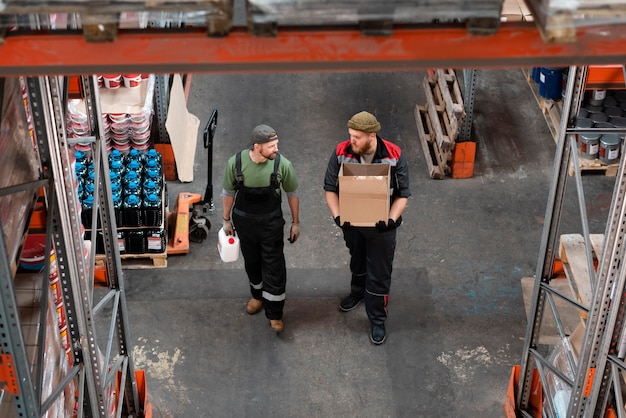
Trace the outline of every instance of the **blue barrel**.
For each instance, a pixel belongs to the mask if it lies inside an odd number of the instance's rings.
[[[550,68],[542,67],[540,70],[539,95],[547,99],[558,100],[562,99],[562,92],[563,68]]]
[[[531,73],[531,78],[534,82],[539,83],[540,81],[540,67],[533,67]]]

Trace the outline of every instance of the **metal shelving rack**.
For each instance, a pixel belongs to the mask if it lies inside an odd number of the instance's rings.
[[[105,417],[111,412],[113,398],[116,416],[144,416],[139,400],[132,357],[123,277],[116,236],[116,227],[111,198],[110,182],[100,180],[109,176],[96,76],[81,77],[90,126],[93,134],[92,152],[96,174],[94,195],[98,197],[94,204],[92,225],[99,219],[103,228],[108,286],[103,289],[93,289],[95,243],[93,241],[89,261],[85,256],[76,186],[70,156],[70,141],[66,138],[63,86],[60,77],[41,77],[25,79],[41,168],[41,180],[3,191],[3,194],[44,186],[46,204],[48,212],[47,233],[47,249],[54,248],[62,291],[71,346],[72,366],[47,399],[41,399],[42,361],[38,362],[32,372],[27,357],[22,326],[15,302],[14,279],[4,242],[0,233],[0,273],[1,297],[0,325],[9,332],[0,334],[4,362],[10,364],[15,378],[15,387],[11,399],[18,417],[38,417],[43,415],[72,381],[76,384],[78,398],[78,416]],[[40,326],[38,340],[38,359],[43,359],[43,340],[59,336],[46,336],[45,326]],[[48,262],[42,276],[41,290],[45,295],[48,290]],[[104,339],[97,339],[97,329],[104,328],[108,321]],[[46,298],[42,297],[41,312],[46,311]]]
[[[580,170],[573,170],[584,241],[589,284],[592,290],[589,304],[581,303],[577,296],[572,297],[561,292],[551,283],[559,241],[558,229],[561,218],[569,167],[579,167],[575,135],[590,131],[573,127],[583,99],[588,67],[572,66],[569,70],[555,157],[553,174],[536,272],[516,399],[518,412],[522,416],[530,417],[536,414],[530,401],[535,369],[538,373],[544,392],[545,405],[542,409],[545,416],[557,416],[557,410],[563,411],[566,403],[567,417],[604,417],[609,405],[618,417],[626,416],[622,394],[621,372],[626,371],[626,362],[617,356],[624,336],[626,293],[626,268],[623,264],[626,233],[626,158],[621,158],[613,192],[611,207],[607,220],[601,254],[597,254],[598,268],[594,269],[583,185]],[[584,335],[579,354],[574,352],[565,331],[562,313],[566,309],[577,311],[585,321]],[[555,347],[544,347],[539,342],[547,318],[555,324],[558,335],[558,341],[562,344],[566,368],[558,367],[550,361],[549,354]],[[552,379],[567,388],[569,396],[558,400],[545,392]],[[593,129],[597,133],[626,133],[624,128]]]

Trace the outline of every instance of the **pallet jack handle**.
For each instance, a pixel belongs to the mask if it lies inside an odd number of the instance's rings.
[[[208,170],[207,183],[203,201],[204,204],[208,204],[211,214],[214,210],[212,177],[213,155],[213,140],[217,126],[218,110],[214,109],[205,127],[203,139],[204,139],[204,148],[208,150]]]

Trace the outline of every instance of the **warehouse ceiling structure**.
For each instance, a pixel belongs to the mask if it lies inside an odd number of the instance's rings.
[[[345,0],[325,7],[345,8],[332,22],[328,14],[319,19],[297,16],[320,16],[322,1],[246,0],[246,26],[233,26],[233,2],[229,0],[208,0],[192,3],[178,2],[47,2],[10,0],[0,4],[0,76],[103,73],[108,71],[121,72],[130,70],[168,73],[342,71],[395,71],[450,67],[463,68],[510,68],[521,67],[620,64],[626,59],[626,19],[621,8],[591,14],[544,10],[535,5],[539,0],[527,0],[532,9],[538,9],[533,22],[500,22],[502,0],[445,1],[436,6],[420,1],[400,1],[386,2],[364,18],[361,10],[349,9],[360,2]],[[276,4],[292,5],[291,9],[280,10]],[[69,16],[63,21],[54,21],[57,15]]]

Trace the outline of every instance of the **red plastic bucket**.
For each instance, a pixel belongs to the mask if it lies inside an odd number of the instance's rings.
[[[110,89],[116,89],[120,87],[122,82],[120,74],[105,74],[104,73],[103,78],[104,87]]]
[[[123,74],[123,80],[125,87],[130,88],[135,88],[140,86],[141,84],[142,78],[141,74]]]

